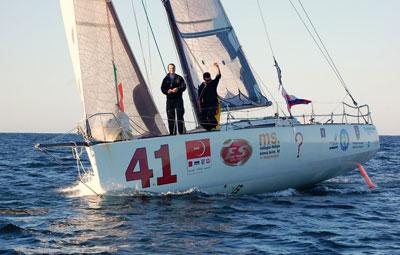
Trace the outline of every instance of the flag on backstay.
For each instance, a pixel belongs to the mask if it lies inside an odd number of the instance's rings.
[[[279,85],[282,86],[282,73],[281,69],[278,64],[274,56],[274,65],[276,69],[278,77]]]
[[[301,99],[287,93],[283,86],[282,87],[282,92],[281,90],[282,95],[284,98],[287,104],[287,107],[290,114],[291,116],[291,107],[295,105],[302,104],[307,104],[311,103],[311,101],[306,99]]]

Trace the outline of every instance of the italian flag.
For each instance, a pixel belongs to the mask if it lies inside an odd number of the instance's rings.
[[[123,94],[123,90],[122,83],[119,83],[118,87],[119,99],[119,108],[121,112],[124,112],[124,106],[123,97],[124,99]]]

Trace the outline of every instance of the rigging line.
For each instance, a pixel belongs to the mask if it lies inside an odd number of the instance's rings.
[[[183,38],[182,39],[182,40],[186,46],[189,52],[192,56],[196,63],[199,67],[202,72],[204,72],[202,68],[197,59],[193,53],[187,41]],[[191,13],[188,0],[185,1],[186,5],[186,8],[188,17],[191,17]],[[191,28],[194,32],[198,32],[199,31],[195,29],[196,27],[194,24],[194,23],[191,24]],[[192,107],[192,112],[194,117],[195,115],[196,117],[196,113],[194,107]],[[196,126],[198,127],[200,124],[197,119],[195,116],[195,118]],[[195,43],[196,39],[192,41],[192,47]],[[187,75],[191,75],[190,72],[190,66],[188,63],[189,69],[189,74]],[[199,86],[199,84],[197,84],[197,89]],[[199,95],[195,95],[196,98]],[[195,86],[194,82],[193,85],[194,86]]]
[[[350,97],[352,100],[354,105],[357,106],[357,103],[352,96],[346,86],[337,69],[335,69],[334,65],[335,64],[331,62],[326,54],[328,54],[323,51],[320,45],[317,41],[300,14],[297,9],[294,5],[291,0],[289,0],[297,15],[307,30],[309,34],[312,38],[314,42],[329,65],[341,84],[344,88],[346,92]]]
[[[133,0],[131,0],[132,10],[133,10],[134,16],[137,32],[138,37],[143,59],[146,75],[147,81],[149,85],[150,89],[151,94],[152,92],[152,88],[148,70],[143,46],[141,36],[139,27],[138,23],[137,16],[134,5]]]
[[[337,103],[337,105],[333,108],[334,109],[329,112],[333,113],[336,112],[336,111],[343,103],[345,99],[348,95],[348,94],[347,92],[341,100],[342,101]],[[329,118],[331,117],[327,117]],[[326,119],[328,120],[330,119]]]
[[[308,21],[313,29],[313,30],[315,34],[318,38],[320,43],[324,50],[324,51],[331,62],[334,68],[337,72],[339,76],[340,81],[343,83],[345,83],[344,80],[341,75],[334,62],[329,53],[329,52],[325,46],[325,45],[322,40],[322,39],[316,29],[316,28],[311,20],[309,14],[308,16],[308,12],[305,9],[301,1],[299,0],[298,1],[304,13],[305,14]]]
[[[150,37],[149,32],[150,34],[149,26],[146,26],[146,30],[147,44],[148,52],[149,68],[149,74],[151,78],[153,72],[152,69],[152,63],[151,48]],[[145,0],[145,5],[147,9],[148,6],[148,2],[149,1]]]
[[[202,72],[204,72],[199,64],[197,59],[195,57],[188,43],[185,39],[182,38],[182,40],[186,45],[186,46],[190,53],[193,57],[196,62],[200,68]],[[188,0],[185,1],[186,5],[187,15],[189,17],[191,17],[191,13],[190,12]],[[193,32],[197,32],[199,31],[194,28],[196,28],[194,24],[195,23],[191,23],[191,29]],[[194,44],[193,42],[192,45]]]
[[[331,112],[335,112],[343,103],[345,99],[348,95],[346,92],[345,96],[341,99],[341,103],[340,101],[337,105]]]
[[[94,189],[90,188],[91,187],[86,184],[88,183],[86,183],[80,179],[78,181],[82,183],[82,184],[96,195],[101,198],[103,197],[101,194],[97,193]]]
[[[192,51],[189,46],[188,42],[184,39],[183,40],[185,44],[186,44],[187,48],[199,67],[202,73],[204,73],[204,71],[203,69],[196,58],[195,57]],[[185,7],[186,5],[187,16],[190,17],[191,17],[191,11],[189,7],[189,1],[187,0],[184,2],[186,3]],[[196,25],[192,22],[190,26],[191,26],[191,30],[194,32],[200,32],[198,31],[200,30],[196,29]],[[194,46],[196,42],[196,38],[195,40],[193,40],[192,45],[194,48],[193,44]],[[208,50],[210,50],[209,48]]]
[[[190,106],[194,120],[195,126],[198,127],[200,126],[199,122],[197,121],[195,108]],[[173,52],[174,50],[176,60],[180,63],[180,65],[182,69],[183,67],[181,62],[180,62],[180,58],[179,56],[177,47],[173,47]],[[173,43],[175,39],[173,35],[172,29],[168,29],[170,37],[170,39]],[[192,53],[189,46],[188,46],[186,41],[183,38],[182,40],[186,45],[186,46],[189,51],[191,55]],[[168,19],[168,15],[165,11],[164,14],[164,16],[167,23],[169,22]],[[189,73],[186,75],[191,75],[189,69]]]
[[[176,61],[177,59],[179,64],[179,57],[178,52],[176,47],[172,47],[175,54]],[[167,29],[169,32],[170,38],[172,42],[174,41],[174,37],[173,36],[172,31],[171,29]],[[166,24],[168,24],[169,20],[168,22],[168,16],[166,12],[163,12],[164,14]]]
[[[279,83],[279,87],[283,86],[281,80],[280,75],[280,71],[278,71],[279,66],[277,66],[275,55],[272,44],[272,41],[270,37],[264,17],[262,10],[261,5],[259,0],[257,0],[257,2],[261,19],[263,24],[264,30],[267,38],[267,42],[271,51],[271,53],[273,57],[274,62],[274,66],[276,67],[278,74]],[[267,89],[268,93],[270,94],[274,101],[277,106],[277,113],[280,109],[285,116],[286,116],[285,112],[281,109],[280,105],[279,105],[274,97],[273,97],[271,92]],[[266,87],[262,80],[260,79],[263,85]]]
[[[113,40],[112,35],[110,18],[109,7],[112,3],[105,0],[105,3],[108,27],[109,36],[111,51],[112,62],[113,68],[115,90],[117,102],[116,105],[118,105],[118,107],[120,107],[120,103],[119,96],[118,88],[117,73],[117,69],[115,63],[115,57],[114,53]]]
[[[204,73],[204,70],[200,64],[198,60],[191,49],[188,43],[184,38],[183,41],[185,44],[190,54],[191,55],[198,66],[201,72]],[[190,13],[189,4],[187,0],[186,1],[186,5],[187,13],[188,17],[190,17]],[[193,22],[191,25],[193,31],[197,32],[199,31],[195,29],[195,26]]]
[[[251,69],[254,73],[259,81],[260,81],[263,86],[260,88],[262,88],[266,89],[269,95],[270,95],[274,102],[277,108],[277,113],[279,109],[283,114],[286,118],[287,116],[283,110],[282,109],[280,105],[272,94],[261,78],[260,76],[254,68],[249,64]]]
[[[107,24],[109,36],[110,43],[111,49],[112,64],[113,62],[113,65],[115,60],[114,55],[114,50],[112,37],[111,26],[109,10],[107,0],[105,0],[106,2],[106,10],[107,20]]]
[[[187,48],[199,67],[202,73],[204,73],[204,71],[203,69],[196,58],[195,57],[188,43],[184,38],[183,40],[185,44],[186,44]],[[189,3],[188,0],[185,1],[186,5],[184,6],[186,6],[187,16],[190,17],[191,17],[191,11],[189,7]],[[192,21],[191,23],[191,30],[196,33],[199,32],[194,23]],[[195,38],[192,43],[192,47],[195,44],[196,40]]]
[[[250,68],[252,72],[253,73],[255,74],[255,78],[258,85],[259,82],[262,86],[260,86],[260,90],[265,94],[269,94],[277,107],[277,109],[278,111],[278,107],[276,99],[274,97],[259,75],[258,74],[252,65],[249,63]],[[265,91],[266,89],[266,93]]]
[[[67,136],[74,134],[76,134],[76,132],[75,132],[77,128],[78,127],[75,127],[71,129],[67,131],[66,131],[61,134],[55,136],[44,140],[42,143],[48,143],[52,142],[56,140],[60,140],[66,137]]]
[[[157,41],[152,27],[149,19],[146,7],[143,0],[141,0],[142,5],[145,13],[146,19],[148,23],[149,27],[151,31],[152,36],[156,46],[159,56],[163,66],[164,72],[167,74],[166,66],[162,57]]]
[[[259,0],[257,0],[258,7],[259,9],[260,17],[261,17],[264,29],[267,39],[268,44],[271,51],[273,57],[275,58],[275,55],[273,49],[272,44],[268,30],[266,24],[262,11],[261,6]]]
[[[353,102],[353,105],[354,103],[356,107],[358,105],[349,91],[347,86],[338,69],[330,54],[322,40],[314,25],[309,16],[302,3],[301,0],[298,0],[299,3],[308,20],[311,25],[321,44],[325,51],[333,66],[337,72],[344,88],[351,98]]]
[[[339,75],[326,55],[310,30],[302,17],[297,9],[292,2],[292,0],[289,0],[289,1],[296,13],[302,23],[305,27],[309,34],[313,40],[315,44],[320,51],[324,58],[327,62],[330,67],[335,74],[339,81],[339,82],[343,83],[342,82]]]
[[[185,41],[187,40],[183,40],[183,41],[187,48],[190,54],[191,55],[198,66],[201,72],[204,73],[204,71],[195,55],[194,55],[187,42]]]

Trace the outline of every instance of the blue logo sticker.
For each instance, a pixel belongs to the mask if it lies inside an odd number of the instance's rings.
[[[348,149],[349,145],[349,137],[348,132],[344,129],[342,129],[340,133],[340,147],[342,151],[346,151]]]

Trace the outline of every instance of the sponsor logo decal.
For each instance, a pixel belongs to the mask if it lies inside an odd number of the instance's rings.
[[[211,168],[211,149],[209,137],[205,139],[202,139],[186,141],[186,151],[187,165],[188,173],[191,174],[200,172],[205,169]]]
[[[364,148],[364,142],[353,142],[352,144],[352,148],[355,149],[360,149]]]
[[[338,138],[338,136],[339,135],[335,134],[334,139],[334,141],[330,142],[329,145],[329,150],[333,150],[338,149],[338,140],[337,142]]]
[[[295,136],[295,141],[297,145],[297,158],[301,157],[300,156],[300,149],[303,143],[303,137],[302,133],[298,132],[297,132]]]
[[[325,138],[326,137],[326,133],[325,128],[320,128],[320,132],[321,138]]]
[[[279,140],[277,135],[274,131],[273,133],[262,133],[259,135],[259,139],[260,159],[271,159],[279,157],[280,151],[280,147]]]
[[[348,149],[349,145],[349,137],[348,132],[344,129],[342,129],[340,133],[340,147],[342,151],[346,151]]]
[[[355,135],[358,141],[353,141],[352,144],[352,148],[355,149],[363,149],[364,147],[364,142],[360,142],[359,139],[360,141],[360,133],[359,126],[354,126]]]
[[[244,139],[230,139],[225,141],[221,150],[220,155],[226,165],[233,166],[238,166],[242,165],[247,162],[247,160],[251,157],[252,153],[252,148],[248,141]]]
[[[358,126],[354,126],[354,128],[357,140],[361,139],[360,138],[360,131]]]

